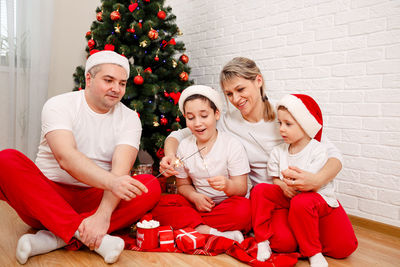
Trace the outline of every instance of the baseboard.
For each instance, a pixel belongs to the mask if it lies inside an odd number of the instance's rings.
[[[365,228],[373,231],[378,232],[389,235],[395,237],[400,238],[400,228],[395,226],[390,225],[360,217],[352,215],[348,215],[350,220],[353,225]]]

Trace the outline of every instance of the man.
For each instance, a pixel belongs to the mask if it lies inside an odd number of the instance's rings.
[[[39,231],[35,235],[25,234],[19,239],[16,254],[17,260],[23,265],[30,256],[46,253],[64,246],[72,242],[74,237],[102,256],[107,263],[115,263],[124,247],[124,242],[121,238],[106,234],[128,226],[154,207],[160,196],[160,189],[157,179],[151,175],[140,175],[133,178],[129,176],[129,172],[137,156],[141,133],[141,124],[137,114],[119,102],[124,95],[129,74],[129,64],[126,58],[112,51],[100,51],[90,56],[87,61],[85,70],[86,90],[63,94],[49,99],[43,107],[41,140],[36,161],[36,165],[20,152],[11,149],[0,151],[0,199],[7,201],[16,211],[24,222],[37,229],[48,229]]]

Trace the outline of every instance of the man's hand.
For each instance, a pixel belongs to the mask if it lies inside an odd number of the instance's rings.
[[[194,196],[192,199],[198,211],[203,212],[210,212],[215,205],[211,198],[200,193],[194,192],[193,191]]]
[[[224,176],[216,176],[214,177],[208,178],[207,180],[210,186],[214,189],[220,191],[225,191],[227,187],[228,181],[228,179]]]
[[[84,219],[79,226],[78,229],[80,236],[80,241],[86,245],[90,250],[94,250],[94,249],[99,247],[104,236],[107,232],[109,228],[110,224],[110,219],[106,216],[100,215],[96,213]]]
[[[284,182],[291,188],[297,191],[303,191],[301,192],[312,191],[316,191],[322,186],[319,182],[319,180],[316,174],[302,170],[298,168],[293,166],[289,166],[289,168],[281,172],[284,178]]]
[[[160,173],[164,172],[163,175],[163,176],[168,177],[173,176],[178,174],[178,172],[174,169],[175,167],[175,163],[177,159],[175,156],[171,155],[166,155],[168,156],[163,157],[161,161],[160,162],[160,167],[159,169]]]
[[[116,196],[121,199],[128,201],[143,193],[147,193],[148,191],[147,187],[139,181],[132,177],[128,175],[123,175],[111,180],[109,184],[109,190]]]

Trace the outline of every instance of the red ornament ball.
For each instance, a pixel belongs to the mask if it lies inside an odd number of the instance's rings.
[[[136,77],[135,75],[134,82],[135,84],[139,85],[143,84],[144,80],[142,76],[138,75]]]
[[[157,31],[153,29],[151,29],[148,33],[148,37],[152,40],[153,40],[157,39],[159,35]]]
[[[163,117],[160,119],[160,124],[162,125],[166,125],[168,122],[167,118]]]
[[[91,31],[88,31],[86,34],[86,36],[90,36],[92,34]]]
[[[154,59],[155,61],[159,61],[159,57],[157,55]]]
[[[161,10],[161,12],[160,10],[157,14],[157,17],[162,20],[164,20],[166,17],[166,13],[165,12]]]
[[[96,14],[96,19],[100,22],[102,22],[103,21],[102,16],[102,12],[101,11]]]
[[[149,67],[145,69],[144,72],[152,73],[152,69]]]
[[[111,20],[115,21],[120,19],[121,17],[120,13],[118,12],[120,11],[113,11],[110,15]]]
[[[176,122],[180,122],[180,118],[177,116],[175,120]]]
[[[182,82],[183,81],[188,81],[189,76],[188,73],[184,72],[181,72],[179,75],[179,76]]]
[[[185,64],[187,64],[189,60],[188,56],[184,54],[182,54],[180,58],[180,61],[184,63]]]
[[[168,92],[164,91],[164,95],[165,97],[169,97],[170,96]]]
[[[95,45],[96,44],[94,40],[93,39],[89,39],[91,40],[88,40],[88,45],[91,50]]]

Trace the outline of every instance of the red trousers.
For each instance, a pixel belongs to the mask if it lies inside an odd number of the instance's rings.
[[[309,257],[321,252],[325,255],[335,258],[344,258],[350,255],[357,248],[358,244],[353,228],[349,219],[341,205],[337,208],[331,208],[319,194],[314,192],[305,192],[297,195],[291,199],[285,197],[282,190],[278,185],[268,184],[259,184],[253,188],[251,193],[252,213],[252,224],[257,242],[269,240],[272,249],[278,252],[293,252],[296,248],[296,239],[299,246],[300,252],[303,256]]]
[[[10,206],[15,210],[24,222],[34,228],[41,229],[47,229],[64,240],[68,244],[73,236],[83,219],[93,214],[97,209],[101,201],[104,190],[91,187],[88,188],[62,184],[54,182],[45,177],[33,162],[23,154],[15,150],[7,149],[0,152],[0,199],[7,201]],[[146,213],[155,206],[159,199],[161,191],[157,179],[151,175],[138,175],[135,178],[147,186],[148,192],[129,201],[121,201],[112,214],[108,233],[127,227],[139,219]]]
[[[246,198],[237,196],[233,196],[226,199],[214,207],[211,212],[199,212],[193,204],[192,204],[182,196],[177,194],[173,195],[163,195],[158,205],[152,210],[153,218],[159,221],[161,225],[171,225],[173,228],[178,229],[189,227],[194,228],[201,224],[207,225],[220,231],[242,230],[246,232],[250,230],[251,226],[251,213],[250,200]]]

